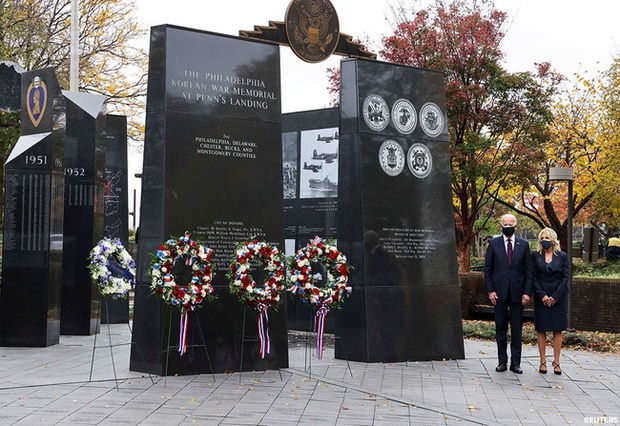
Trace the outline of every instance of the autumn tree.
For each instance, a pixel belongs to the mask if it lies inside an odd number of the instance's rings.
[[[135,2],[127,0],[81,0],[79,24],[79,91],[106,95],[108,111],[128,116],[128,136],[137,144],[143,133],[142,119],[139,115],[144,109],[146,90],[146,73],[148,58],[145,52],[131,43],[144,34],[133,17]],[[27,70],[50,67],[54,68],[61,87],[69,89],[70,56],[71,0],[0,0],[0,60],[15,62]],[[19,136],[19,112],[0,112],[0,158],[5,158]],[[5,197],[0,196],[0,208]],[[0,178],[0,190],[4,187]]]
[[[617,89],[613,90],[614,68],[600,78],[587,79],[577,75],[573,82],[564,81],[552,108],[554,119],[549,125],[549,139],[538,146],[534,158],[537,158],[535,172],[526,176],[515,185],[513,193],[501,194],[497,201],[532,219],[541,227],[549,227],[557,231],[564,250],[570,241],[567,231],[568,220],[567,207],[569,201],[572,205],[574,221],[578,223],[597,225],[604,223],[613,227],[617,224],[619,198],[616,189],[620,181],[616,159],[619,146],[616,122],[613,106],[618,101],[612,97],[618,94]],[[549,180],[550,167],[572,167],[574,176],[572,200],[568,200],[567,183]]]
[[[145,108],[147,54],[131,43],[145,34],[132,15],[136,4],[131,0],[81,0],[79,24],[79,91],[100,94],[107,96],[109,111],[127,115],[130,123],[129,134],[135,141],[141,137],[143,127],[137,114]],[[0,59],[18,63],[27,70],[49,67],[55,68],[60,86],[69,89],[71,0],[0,0]]]
[[[620,231],[620,192],[618,188],[620,184],[620,162],[617,155],[620,151],[620,57],[616,57],[608,70],[603,73],[599,93],[601,101],[600,123],[604,130],[600,156],[600,165],[594,190],[592,205],[588,212],[590,222],[596,224],[605,224],[608,238],[611,230],[616,232]]]
[[[553,119],[548,107],[557,81],[551,74],[549,64],[538,64],[535,72],[508,73],[502,66],[504,55],[501,49],[507,13],[496,9],[491,0],[456,0],[449,3],[437,0],[433,5],[418,11],[401,8],[395,12],[396,20],[394,34],[384,38],[381,54],[387,61],[412,66],[442,71],[445,76],[451,158],[453,192],[458,254],[461,271],[468,271],[474,238],[485,226],[495,211],[495,196],[513,180],[531,172],[533,147],[548,138],[547,124]]]

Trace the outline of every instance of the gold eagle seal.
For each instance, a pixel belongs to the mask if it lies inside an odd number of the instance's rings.
[[[286,34],[291,48],[298,57],[307,62],[314,63],[320,62],[328,58],[334,51],[338,45],[340,33],[338,17],[334,7],[329,0],[292,0],[287,8],[286,17]]]

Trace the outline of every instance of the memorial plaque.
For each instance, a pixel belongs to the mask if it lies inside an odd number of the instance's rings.
[[[304,246],[317,235],[327,239],[336,237],[338,180],[339,126],[340,115],[338,108],[326,109],[283,114],[282,121],[283,181],[285,237],[288,257],[294,255],[296,250]],[[287,305],[289,328],[297,330],[312,330],[313,326],[312,316],[314,312],[296,298],[288,298]],[[334,333],[335,315],[327,315],[325,328],[328,333]]]
[[[65,177],[64,235],[63,246],[63,276],[61,310],[61,335],[89,335],[96,332],[99,312],[99,294],[95,284],[91,280],[88,268],[90,251],[103,236],[104,180],[105,154],[103,150],[103,132],[105,128],[105,96],[73,92],[64,92],[67,106],[67,120],[64,169]]]
[[[338,248],[348,256],[355,268],[351,276],[353,291],[339,315],[338,330],[343,346],[336,346],[336,357],[344,357],[343,347],[349,359],[370,362],[392,362],[449,358],[464,358],[457,262],[451,194],[450,165],[443,74],[404,66],[359,60],[345,60],[341,67],[341,130],[338,220]]]
[[[7,346],[41,347],[57,344],[59,340],[60,318],[60,297],[62,272],[63,200],[64,193],[63,156],[65,131],[64,100],[54,72],[51,68],[22,73],[22,135],[11,152],[5,166],[5,224],[3,246],[2,289],[0,293],[0,345]],[[33,95],[33,90],[38,93],[34,102],[28,103],[28,94]]]
[[[283,249],[281,113],[279,53],[278,47],[227,36],[171,26],[152,27],[141,204],[138,271],[134,319],[134,339],[138,344],[132,347],[131,369],[159,374],[192,374],[210,372],[209,359],[214,372],[274,369],[288,366],[288,352],[285,304],[269,312],[269,330],[271,338],[271,354],[261,360],[259,353],[255,309],[245,309],[229,291],[226,275],[236,244],[252,236],[256,236]],[[178,345],[179,310],[163,303],[159,296],[150,295],[149,258],[167,238],[181,236],[186,230],[201,244],[214,250],[215,277],[213,282],[217,299],[190,312],[187,352],[181,357],[168,343],[168,333],[174,336],[172,344]],[[178,275],[182,280],[183,266],[175,266]],[[244,347],[242,367],[240,350]],[[136,348],[146,358],[144,363]]]
[[[103,141],[105,152],[104,195],[104,213],[103,236],[114,239],[118,237],[125,248],[129,250],[128,231],[128,205],[127,130],[127,117],[107,114],[106,119],[105,132],[103,136]],[[104,299],[104,305],[101,310],[101,324],[108,324],[129,323],[129,297],[122,299],[114,299],[109,297]]]

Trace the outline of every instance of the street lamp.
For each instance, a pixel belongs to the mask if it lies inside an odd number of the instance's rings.
[[[569,289],[567,308],[567,328],[572,330],[572,238],[573,198],[573,167],[551,167],[549,170],[549,180],[564,181],[568,181],[568,195],[567,228],[567,254],[569,262],[568,291]]]

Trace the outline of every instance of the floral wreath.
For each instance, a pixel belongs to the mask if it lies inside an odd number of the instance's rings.
[[[230,292],[238,297],[240,302],[256,308],[262,303],[267,307],[276,305],[281,301],[279,292],[285,288],[285,264],[278,249],[258,239],[254,239],[238,245],[235,251],[235,257],[231,262],[228,274]],[[250,265],[264,265],[265,277],[263,286],[259,288],[250,273]]]
[[[237,295],[240,302],[255,308],[258,312],[257,320],[260,351],[261,359],[270,353],[271,346],[268,328],[268,307],[277,305],[280,301],[280,296],[279,292],[285,288],[285,264],[277,248],[256,239],[241,243],[236,249],[235,257],[231,262],[230,269],[227,275],[230,281],[229,287],[231,293]],[[250,268],[252,264],[259,265],[263,264],[265,273],[263,286],[259,288],[250,274]]]
[[[330,242],[316,236],[313,240],[295,254],[290,263],[291,274],[290,279],[292,285],[290,291],[300,297],[304,303],[321,307],[328,305],[339,306],[351,291],[351,287],[347,286],[349,273],[351,269],[346,257]],[[314,282],[317,277],[312,274],[311,262],[321,263],[325,269],[327,277],[324,287],[317,287]]]
[[[213,289],[211,282],[213,277],[211,263],[212,249],[204,247],[191,239],[188,231],[176,240],[172,238],[160,246],[156,255],[152,255],[150,274],[152,279],[151,286],[152,292],[160,295],[165,302],[171,305],[181,307],[183,312],[191,311],[204,300],[211,301]],[[190,282],[185,285],[181,285],[176,282],[172,270],[177,261],[185,256],[185,264],[192,267],[192,277]]]
[[[99,241],[96,246],[92,249],[89,256],[90,260],[88,267],[91,278],[98,288],[99,292],[102,296],[110,296],[116,299],[125,298],[135,283],[136,266],[135,262],[118,238],[114,239],[110,239],[106,237]]]
[[[349,273],[351,269],[346,257],[331,243],[317,236],[303,248],[297,251],[296,255],[292,257],[290,265],[291,273],[290,280],[292,284],[290,291],[299,296],[304,303],[317,308],[314,323],[314,330],[316,334],[316,346],[318,359],[322,359],[324,348],[324,336],[326,316],[331,307],[339,307],[346,297],[351,291],[351,287],[347,286]],[[313,280],[318,277],[312,274],[311,262],[317,262],[322,264],[327,276],[323,287],[316,287]]]

